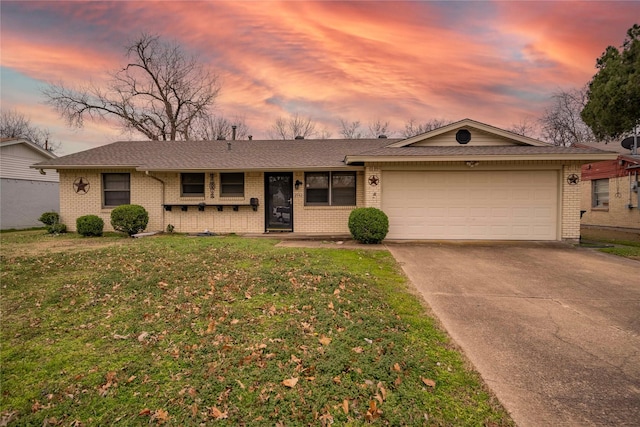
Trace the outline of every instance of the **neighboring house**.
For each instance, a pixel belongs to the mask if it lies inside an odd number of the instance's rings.
[[[581,222],[583,226],[594,228],[617,228],[640,233],[639,185],[640,177],[640,154],[632,155],[632,150],[622,147],[619,142],[605,144],[583,144],[579,146],[591,148],[599,147],[605,150],[618,152],[617,158],[609,160],[589,163],[582,166],[582,198],[581,207],[582,215]]]
[[[260,233],[275,231],[348,234],[348,216],[355,207],[376,207],[386,212],[390,221],[389,239],[563,240],[580,238],[580,168],[583,163],[614,159],[616,155],[601,150],[554,146],[471,120],[466,119],[408,139],[256,141],[123,141],[32,165],[37,169],[58,169],[61,180],[61,219],[73,231],[77,217],[89,214],[100,215],[108,226],[111,210],[116,206],[129,203],[143,205],[150,214],[148,230],[163,230],[171,224],[177,232]]]
[[[56,158],[56,155],[25,139],[2,138],[0,144],[0,229],[17,229],[44,226],[38,219],[43,212],[50,211],[59,211],[60,202],[58,173],[54,171],[42,172],[29,168],[33,163]]]

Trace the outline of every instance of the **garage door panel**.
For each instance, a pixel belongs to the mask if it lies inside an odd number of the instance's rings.
[[[407,172],[389,171],[384,173],[382,208],[389,215],[390,225],[388,238],[413,239],[555,240],[557,233],[557,171],[495,171],[427,172],[413,171]]]

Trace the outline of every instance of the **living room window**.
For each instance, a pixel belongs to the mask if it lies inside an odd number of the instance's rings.
[[[220,173],[220,193],[221,197],[244,197],[244,173]]]
[[[609,209],[609,179],[597,179],[592,181],[592,207],[596,208]]]
[[[196,196],[204,196],[205,186],[205,173],[181,173],[181,196],[191,197]]]
[[[355,172],[309,172],[305,174],[305,204],[310,206],[317,205],[342,206],[356,206],[356,176]]]
[[[103,207],[116,207],[125,204],[130,204],[130,173],[102,173],[103,189]]]

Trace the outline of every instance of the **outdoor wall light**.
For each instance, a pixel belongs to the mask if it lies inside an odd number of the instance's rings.
[[[296,190],[298,190],[299,189],[302,184],[303,186],[303,182],[299,181],[301,180],[296,180],[294,185]]]
[[[471,168],[475,167],[475,166],[479,165],[480,162],[478,161],[466,161],[466,165]]]

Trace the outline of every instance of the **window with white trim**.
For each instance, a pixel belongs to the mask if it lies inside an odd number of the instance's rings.
[[[305,175],[305,204],[309,206],[319,205],[320,206],[356,206],[356,172],[307,172]]]
[[[597,179],[592,181],[592,207],[599,208],[608,209],[609,205],[609,179]]]

